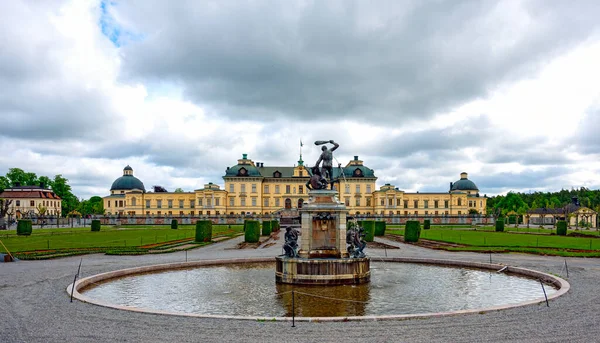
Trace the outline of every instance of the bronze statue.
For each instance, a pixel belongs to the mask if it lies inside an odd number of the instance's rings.
[[[306,186],[309,190],[313,190],[326,189],[328,184],[327,179],[324,178],[321,173],[319,168],[316,166],[311,169],[312,174],[310,179],[307,181]]]
[[[332,165],[333,157],[333,152],[340,146],[332,140],[328,141],[315,141],[315,145],[323,145],[321,149],[322,152],[319,158],[315,164],[316,167],[319,167],[319,165],[322,161],[321,173],[324,177],[329,179],[329,183],[333,185],[333,169]],[[333,144],[333,148],[329,149],[324,145],[328,143]]]
[[[363,239],[365,236],[364,229],[354,222],[348,222],[348,227],[346,235],[346,242],[349,246],[347,250],[351,258],[363,258],[366,256],[363,251],[367,244]]]
[[[284,248],[283,246],[284,251],[284,255],[288,257],[297,257],[298,255],[297,250],[298,252],[298,242],[297,244],[298,237],[298,233],[294,228],[287,226],[289,227],[286,227],[285,239]]]

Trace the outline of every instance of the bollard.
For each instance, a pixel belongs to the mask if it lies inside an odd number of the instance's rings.
[[[545,298],[545,300],[548,308],[549,306],[548,299],[546,294],[544,286],[542,281],[541,279],[539,280],[542,287]]]
[[[295,297],[294,290],[292,290],[292,327],[295,327]]]

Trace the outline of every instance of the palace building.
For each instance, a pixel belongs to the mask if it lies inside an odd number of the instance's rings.
[[[9,207],[9,215],[18,218],[39,215],[52,215],[54,216],[62,214],[62,199],[43,184],[39,186],[21,186],[18,184],[13,187],[4,189],[0,194],[0,198],[4,198],[12,201]]]
[[[308,198],[307,182],[311,176],[301,156],[296,166],[266,166],[261,162],[254,162],[245,153],[235,166],[227,167],[224,177],[224,188],[212,183],[205,184],[203,188],[188,192],[147,192],[142,181],[133,176],[133,169],[129,166],[124,168],[123,175],[114,181],[110,190],[110,195],[103,198],[106,214],[132,215],[177,216],[188,216],[241,215],[251,214],[262,215],[275,214],[282,210],[298,210]],[[485,214],[487,197],[480,197],[478,187],[467,178],[467,173],[462,173],[459,180],[450,184],[449,191],[436,193],[407,193],[388,183],[376,190],[376,177],[373,170],[365,166],[357,155],[343,167],[333,168],[333,178],[340,181],[333,184],[340,201],[344,202],[351,215],[447,216],[463,215],[475,213]]]

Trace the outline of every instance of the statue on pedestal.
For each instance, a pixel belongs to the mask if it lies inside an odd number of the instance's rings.
[[[322,152],[318,160],[316,161],[315,166],[319,167],[320,162],[321,164],[322,162],[321,173],[324,177],[329,179],[329,183],[333,186],[333,169],[332,165],[333,157],[333,152],[340,146],[332,140],[328,141],[315,141],[315,145],[322,145]],[[333,144],[333,148],[329,149],[324,145],[328,143]]]
[[[287,226],[289,227],[286,227],[285,239],[284,248],[283,246],[285,256],[295,258],[293,257],[298,257],[298,242],[297,244],[298,237],[298,233],[294,228]]]

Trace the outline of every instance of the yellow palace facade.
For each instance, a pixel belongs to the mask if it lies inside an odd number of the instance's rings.
[[[133,169],[129,166],[124,168],[123,175],[113,182],[109,195],[103,198],[106,215],[165,216],[193,216],[244,215],[248,214],[261,215],[275,214],[283,210],[298,210],[308,198],[308,190],[306,184],[310,177],[309,170],[305,167],[301,156],[296,166],[266,166],[261,162],[254,162],[244,154],[235,166],[227,167],[224,177],[224,188],[212,183],[205,184],[203,188],[188,192],[147,192],[142,182],[133,175]],[[464,215],[472,213],[485,214],[487,197],[479,197],[479,191],[476,185],[468,179],[466,173],[462,173],[460,180],[450,184],[450,191],[435,193],[406,193],[389,184],[376,189],[376,177],[373,170],[365,166],[357,155],[342,168],[334,168],[333,174],[340,182],[333,185],[338,192],[339,200],[345,203],[351,215],[449,216]]]

